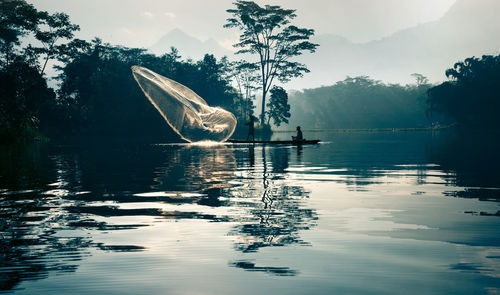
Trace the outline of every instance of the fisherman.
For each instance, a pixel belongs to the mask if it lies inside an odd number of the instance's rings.
[[[252,140],[255,141],[254,130],[254,122],[256,118],[252,115],[250,115],[248,124],[247,122],[244,124],[249,126],[249,128],[247,138],[246,140],[248,141],[250,137],[251,136],[252,136]]]
[[[303,141],[304,139],[303,140],[303,135],[301,129],[301,127],[299,126],[296,127],[297,132],[297,136],[292,136],[292,140],[295,141]]]

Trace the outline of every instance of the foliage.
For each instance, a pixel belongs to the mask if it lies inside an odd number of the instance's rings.
[[[211,55],[207,55],[200,61],[183,61],[175,48],[169,53],[162,56],[157,56],[147,53],[145,49],[129,48],[104,44],[99,38],[89,42],[73,38],[73,33],[80,28],[71,23],[69,17],[61,12],[52,14],[37,10],[23,0],[0,1],[0,131],[5,139],[11,139],[30,130],[39,130],[53,137],[73,135],[162,138],[172,141],[178,137],[168,126],[150,103],[145,98],[129,70],[132,65],[141,65],[190,87],[212,105],[220,106],[234,112],[237,94],[226,78],[228,74],[224,65]],[[57,99],[53,90],[49,89],[43,74],[50,59],[56,59],[60,62],[56,67],[59,72],[60,87],[57,91]],[[23,47],[20,40],[28,40],[32,42]]]
[[[68,48],[67,44],[61,43],[60,40],[72,40],[74,31],[80,30],[78,26],[70,23],[68,14],[60,13],[50,14],[44,11],[39,11],[30,4],[27,4],[24,0],[0,1],[0,41],[1,51],[0,60],[2,60],[7,64],[18,55],[23,55],[25,60],[34,66],[39,67],[41,75],[43,74],[49,60],[63,55]],[[38,41],[38,44],[30,44],[24,48],[18,48],[20,45],[20,38],[28,36],[27,35]],[[43,64],[39,65],[39,59],[43,59]]]
[[[78,30],[78,26],[71,24],[67,15],[62,13],[50,14],[44,11],[39,11],[30,4],[23,0],[0,1],[0,130],[3,140],[17,140],[35,136],[39,134],[38,128],[45,129],[63,113],[61,107],[57,102],[54,91],[48,88],[43,73],[49,60],[56,57],[61,58],[75,48],[77,41],[66,44],[58,42],[62,39],[72,39],[74,30]],[[23,47],[22,41],[37,40]],[[54,122],[53,126],[60,128],[62,122]],[[44,65],[39,65],[41,60]]]
[[[255,91],[259,89],[258,84],[259,77],[255,74],[258,68],[255,64],[249,63],[243,60],[232,62],[228,61],[225,56],[221,61],[225,68],[224,72],[227,73],[226,79],[234,82],[237,92],[234,102],[234,107],[235,114],[239,121],[244,121],[254,114],[254,109]]]
[[[1,45],[0,61],[6,65],[8,65],[12,59],[14,59],[16,54],[19,54],[19,50],[16,47],[20,45],[20,38],[31,32],[35,31],[38,23],[39,15],[38,11],[31,5],[22,0],[14,0],[10,1],[0,1],[0,47]]]
[[[71,23],[67,14],[61,13],[56,13],[51,15],[46,12],[40,12],[39,23],[35,32],[35,38],[43,45],[39,47],[28,47],[28,52],[38,57],[44,56],[41,72],[43,74],[50,59],[57,57],[63,54],[67,48],[66,44],[58,44],[58,41],[63,40],[69,40],[73,38],[75,31],[79,30],[79,26]]]
[[[429,79],[423,75],[418,73],[414,73],[410,75],[415,78],[417,86],[428,85],[429,83]]]
[[[430,85],[409,85],[405,86],[393,84],[385,84],[365,76],[353,78],[349,77],[331,86],[327,86],[290,93],[289,100],[292,107],[292,119],[290,123],[294,126],[299,125],[306,129],[316,128],[321,129],[347,129],[352,128],[356,129],[373,128],[403,128],[426,127],[431,124],[425,116],[426,104],[426,92]]]
[[[138,49],[104,44],[96,38],[87,48],[74,55],[63,68],[60,77],[62,82],[59,95],[61,101],[77,110],[77,116],[73,116],[73,132],[77,134],[158,138],[173,140],[177,137],[150,103],[145,98],[131,74],[130,66],[135,65],[140,65],[148,68],[160,74],[173,79],[191,88],[201,96],[211,105],[216,105],[231,110],[235,93],[222,77],[223,66],[211,55],[205,55],[203,60],[196,62],[180,60],[177,50],[173,48],[171,52],[160,57],[148,53],[143,49]]]
[[[500,84],[495,82],[500,81],[500,55],[496,56],[485,55],[480,58],[472,57],[457,63],[450,69],[445,72],[449,80],[428,90],[428,99],[429,111],[446,114],[456,121],[460,126],[465,127],[498,128],[500,125],[500,118],[497,114],[500,104]]]
[[[295,77],[300,77],[309,70],[304,64],[291,60],[291,58],[301,55],[305,51],[314,52],[318,45],[307,41],[314,33],[313,29],[299,28],[290,24],[290,21],[296,17],[295,10],[288,9],[284,9],[279,6],[272,6],[268,5],[262,7],[252,1],[245,1],[239,0],[234,3],[237,8],[226,10],[232,15],[224,26],[226,28],[238,28],[241,32],[239,43],[235,44],[234,46],[241,49],[236,54],[244,54],[248,53],[258,56],[258,60],[255,64],[259,67],[260,73],[262,96],[261,125],[265,123],[265,116],[266,96],[271,87],[275,79],[284,83]]]
[[[16,58],[7,65],[0,69],[0,134],[1,140],[12,140],[15,138],[21,139],[30,135],[26,132],[36,129],[41,119],[40,114],[41,109],[51,104],[55,103],[55,94],[52,90],[48,88],[45,80],[38,71],[39,70],[20,58]]]
[[[284,88],[278,86],[274,86],[271,90],[271,94],[270,99],[267,106],[269,110],[268,111],[268,125],[271,119],[273,119],[274,124],[279,127],[281,123],[288,123],[288,118],[290,118],[290,106],[288,103],[288,95]]]

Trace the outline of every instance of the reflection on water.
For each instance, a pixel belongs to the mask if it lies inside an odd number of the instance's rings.
[[[406,284],[424,284],[437,293],[451,281],[460,280],[455,290],[493,292],[500,291],[500,240],[497,236],[500,224],[498,203],[500,199],[499,164],[495,143],[491,142],[478,148],[448,133],[401,133],[317,134],[326,142],[318,146],[209,145],[91,145],[76,147],[41,144],[19,147],[0,147],[0,290],[31,293],[32,289],[42,293],[65,293],[56,287],[73,280],[98,280],[101,275],[109,278],[111,289],[119,287],[110,282],[119,277],[108,277],[118,269],[107,257],[121,256],[126,269],[140,268],[133,257],[150,257],[149,267],[159,269],[169,265],[174,273],[165,268],[161,275],[182,278],[188,274],[200,279],[212,271],[223,284],[244,285],[252,281],[261,282],[262,292],[277,289],[277,293],[304,293],[308,286],[317,293],[328,293],[335,288],[350,293],[388,293],[387,285],[400,284],[392,292],[404,291]],[[181,293],[206,293],[190,284],[168,282]],[[156,285],[162,291],[162,279],[155,280],[154,275],[147,278],[149,289]],[[277,281],[275,287],[268,284],[271,277],[293,277],[293,281]],[[101,261],[108,261],[101,272],[86,272]],[[356,282],[374,275],[380,278],[360,287]],[[85,285],[80,293],[93,293],[92,285]],[[431,275],[401,277],[418,271]],[[134,272],[124,272],[121,276],[134,278]],[[430,291],[419,286],[414,293]],[[67,281],[55,279],[60,273]],[[438,257],[434,253],[447,253]]]
[[[498,167],[500,167],[500,157],[498,153],[500,144],[500,137],[496,134],[489,134],[473,133],[468,135],[452,134],[448,134],[446,140],[442,140],[437,148],[430,153],[430,157],[434,162],[439,163],[441,169],[454,177],[450,177],[450,184],[456,187],[463,187],[466,189],[452,190],[447,195],[465,198],[478,198],[482,200],[491,200],[500,201],[500,196],[499,185],[500,173]]]
[[[224,146],[160,145],[133,147],[129,150],[118,147],[104,147],[74,151],[59,147],[49,151],[43,146],[34,145],[24,150],[16,147],[7,150],[2,159],[2,185],[11,189],[2,189],[1,195],[2,223],[2,278],[2,290],[12,289],[22,280],[38,279],[48,275],[49,271],[74,271],[77,265],[76,261],[89,254],[87,248],[121,252],[142,251],[148,248],[138,245],[109,245],[94,241],[85,235],[72,236],[79,233],[76,229],[107,231],[136,229],[148,225],[142,224],[114,224],[110,221],[102,221],[95,217],[118,217],[147,216],[168,219],[207,219],[212,221],[239,222],[228,234],[239,238],[234,247],[243,252],[256,251],[261,247],[285,245],[295,243],[308,244],[300,239],[298,231],[310,227],[316,218],[314,210],[301,208],[301,200],[308,197],[302,187],[283,184],[282,174],[288,166],[289,149],[278,149],[269,151],[262,147],[246,147],[236,148]],[[293,270],[277,267],[252,267],[253,271],[264,271],[281,275],[294,274]],[[211,207],[240,208],[241,212],[228,212],[201,208],[194,205]],[[235,262],[230,265],[249,270],[250,262]],[[263,156],[256,165],[254,153],[256,148]],[[272,163],[268,163],[265,158],[267,153],[271,153]],[[241,170],[237,166],[235,152],[239,155]],[[58,233],[72,230],[70,237]],[[127,204],[140,204],[137,208],[122,205]],[[146,148],[148,153],[139,153]]]

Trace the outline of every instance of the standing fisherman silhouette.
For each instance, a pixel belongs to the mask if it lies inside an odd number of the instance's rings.
[[[297,132],[297,136],[292,136],[292,140],[295,141],[303,141],[304,139],[303,140],[303,135],[301,129],[301,127],[299,126],[296,127]]]
[[[251,136],[252,136],[252,140],[255,141],[254,130],[254,123],[256,118],[252,115],[250,115],[249,120],[250,121],[244,124],[249,126],[249,128],[247,138],[246,140],[248,141],[250,137]]]

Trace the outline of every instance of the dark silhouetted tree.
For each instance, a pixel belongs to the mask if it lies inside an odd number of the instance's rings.
[[[247,53],[258,56],[258,60],[256,63],[260,69],[262,96],[261,125],[264,125],[265,119],[266,96],[274,81],[276,79],[283,83],[287,82],[292,78],[301,76],[309,71],[305,65],[290,59],[302,54],[305,51],[314,52],[318,45],[307,41],[314,33],[313,29],[299,28],[290,24],[290,21],[296,17],[295,10],[289,9],[284,9],[279,6],[272,6],[268,5],[262,7],[252,1],[243,1],[239,0],[234,3],[237,8],[226,10],[232,15],[224,26],[226,28],[238,28],[241,32],[239,43],[235,44],[234,46],[241,49],[236,54],[243,54]]]
[[[20,58],[16,58],[0,70],[0,141],[17,139],[21,139],[34,135],[29,133],[37,128],[40,120],[39,113],[40,109],[45,105],[54,103],[55,98],[55,94],[52,89],[48,88],[45,80],[40,74],[37,69]]]
[[[0,60],[7,66],[14,57],[17,52],[16,47],[20,45],[20,38],[31,32],[35,32],[39,19],[39,12],[31,5],[22,0],[14,0],[10,1],[0,1],[0,56]]]
[[[64,40],[70,40],[74,37],[74,32],[79,30],[79,26],[71,23],[67,14],[59,13],[50,14],[46,12],[42,12],[40,15],[40,22],[34,36],[43,45],[40,47],[30,47],[31,51],[37,56],[43,58],[43,63],[41,67],[41,74],[43,74],[50,59],[56,58],[60,55],[66,53],[67,47],[65,44],[60,44],[57,42]]]
[[[159,56],[147,53],[145,49],[129,48],[107,44],[98,39],[89,42],[73,38],[73,34],[80,28],[70,22],[68,15],[61,13],[51,14],[38,10],[23,0],[0,1],[0,134],[5,135],[27,134],[29,130],[40,129],[44,134],[54,137],[69,135],[114,135],[122,138],[135,137],[178,139],[173,131],[144,96],[133,77],[130,69],[132,65],[140,65],[179,82],[190,88],[206,100],[208,104],[221,107],[234,112],[237,94],[229,82],[224,64],[219,61],[212,55],[205,55],[201,61],[183,60],[175,48],[169,53]],[[57,59],[58,78],[61,82],[56,97],[53,90],[48,88],[44,74],[51,59]],[[0,141],[8,137],[0,135]],[[32,135],[40,135],[37,130]]]
[[[481,58],[471,57],[455,64],[452,68],[447,70],[446,75],[450,80],[429,89],[428,92],[428,104],[430,112],[435,112],[442,113],[452,118],[462,127],[498,128],[500,125],[500,118],[497,111],[500,107],[500,73],[500,56],[495,56],[485,55]]]
[[[220,106],[232,111],[235,94],[229,84],[223,77],[223,66],[211,55],[205,55],[204,59],[197,62],[181,60],[178,51],[174,50],[160,57],[147,53],[145,49],[129,48],[104,44],[99,40],[94,40],[87,50],[75,55],[62,69],[60,77],[62,82],[59,94],[60,100],[66,102],[76,115],[72,116],[73,131],[77,134],[102,135],[107,136],[152,139],[179,140],[177,136],[146,98],[133,78],[130,67],[134,65],[141,65],[187,86],[206,100],[209,105]]]
[[[271,93],[269,101],[267,105],[268,109],[268,123],[269,125],[271,118],[276,126],[280,126],[281,123],[288,123],[288,118],[290,118],[290,106],[288,103],[288,95],[284,88],[278,86],[274,86],[270,91]]]

